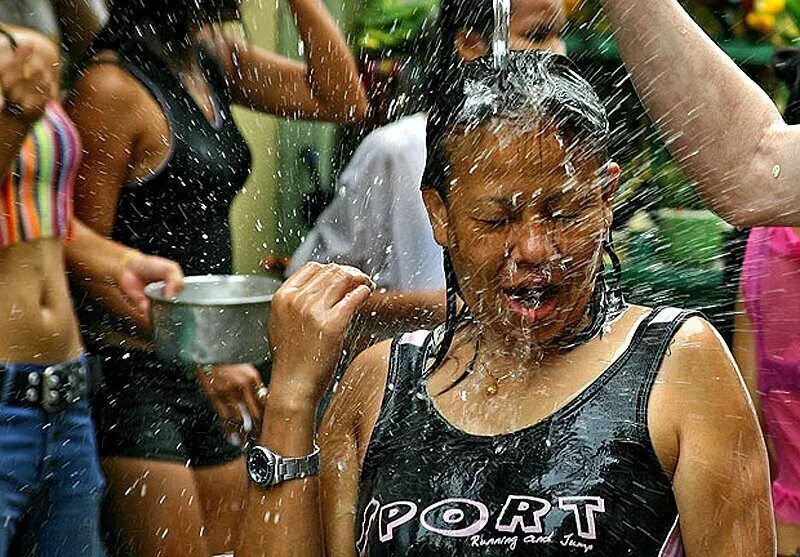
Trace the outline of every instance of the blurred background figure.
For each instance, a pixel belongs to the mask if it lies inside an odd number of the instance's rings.
[[[82,149],[77,130],[62,109],[60,89],[61,29],[65,29],[63,54],[82,50],[99,27],[102,16],[83,1],[48,2],[4,1],[0,3],[0,128],[3,140],[0,144],[0,314],[0,529],[0,555],[94,555],[98,548],[98,512],[104,484],[98,461],[89,404],[92,382],[68,288],[64,261],[67,256],[82,276],[89,275],[141,303],[144,297],[141,286],[148,281],[167,279],[174,290],[183,280],[178,265],[117,245],[95,234],[72,218],[72,193]]]
[[[778,555],[794,557],[800,550],[800,234],[794,228],[755,228],[750,233],[742,272],[740,302],[734,333],[734,353],[759,414],[769,446],[773,472],[772,492],[778,535]]]
[[[757,409],[770,452],[772,475],[772,496],[777,524],[778,556],[793,556],[800,552],[800,229],[785,227],[754,228],[749,233],[740,282],[733,341],[734,354]],[[790,88],[784,115],[786,124],[800,124],[800,50],[793,48],[776,49],[773,61],[776,76]]]
[[[350,50],[332,18],[318,0],[289,1],[304,47],[306,63],[290,61],[223,32],[218,24],[238,18],[238,1],[206,1],[118,0],[109,5],[109,18],[75,82],[68,109],[82,134],[86,153],[76,184],[76,211],[94,230],[141,251],[175,259],[189,275],[229,274],[233,271],[229,215],[230,204],[251,173],[251,154],[230,112],[234,104],[280,116],[352,123],[364,115],[367,103]],[[169,555],[204,556],[230,549],[235,541],[245,480],[240,444],[228,432],[249,417],[258,422],[261,412],[261,377],[252,365],[208,366],[197,370],[161,360],[148,350],[133,312],[121,321],[97,306],[99,298],[125,312],[129,305],[112,291],[91,293],[82,311],[95,351],[102,356],[104,381],[97,400],[100,455],[108,480],[109,550],[118,555]]]

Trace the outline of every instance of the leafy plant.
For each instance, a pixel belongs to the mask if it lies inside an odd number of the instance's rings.
[[[438,0],[368,0],[355,22],[356,45],[359,50],[370,52],[379,52],[389,50],[396,52],[401,52],[411,46],[415,40],[423,36],[435,20],[438,10]]]

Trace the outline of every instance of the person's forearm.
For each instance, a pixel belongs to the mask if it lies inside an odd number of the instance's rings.
[[[315,96],[320,103],[334,109],[337,114],[329,114],[328,118],[334,118],[338,121],[357,121],[366,114],[368,103],[354,59],[343,35],[326,8],[319,0],[289,0],[290,7],[295,15],[299,34],[306,50],[309,82]]]
[[[72,220],[73,228],[73,234],[71,240],[66,245],[66,253],[67,261],[70,271],[82,277],[92,277],[97,279],[118,280],[120,274],[122,261],[132,249],[102,236],[89,228],[76,218]]]
[[[658,125],[671,151],[691,179],[695,181],[702,198],[728,221],[740,225],[800,222],[800,165],[796,162],[800,151],[800,145],[792,145],[783,120],[769,97],[735,65],[694,22],[676,0],[601,0],[615,30],[615,36],[635,86],[652,118]]]
[[[410,292],[377,290],[367,299],[358,312],[355,324],[346,338],[347,354],[356,355],[381,340],[393,337],[399,334],[424,329],[432,329],[445,321],[446,303],[445,291],[426,291]]]
[[[116,315],[130,318],[135,325],[141,328],[147,319],[136,306],[121,291],[118,285],[125,262],[132,249],[102,236],[89,228],[77,219],[73,219],[73,234],[71,239],[65,246],[67,267],[74,285],[90,294],[92,298],[101,301],[106,308]]]
[[[443,322],[445,318],[446,298],[444,290],[438,291],[425,291],[409,292],[385,290],[376,290],[358,311],[359,324],[370,328],[387,331],[389,335],[411,330],[434,327]]]
[[[309,478],[290,480],[273,487],[263,489],[252,484],[248,488],[244,512],[244,519],[238,537],[236,557],[268,557],[272,556],[321,557],[324,553],[323,548],[318,475]],[[274,392],[269,395],[265,408],[263,426],[259,443],[285,457],[305,456],[311,453],[314,447],[316,407],[313,402],[299,402],[295,399]]]

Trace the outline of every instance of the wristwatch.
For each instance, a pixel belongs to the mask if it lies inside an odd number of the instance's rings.
[[[303,457],[285,458],[264,446],[255,445],[248,450],[246,462],[248,475],[253,483],[264,488],[271,487],[285,481],[312,476],[319,474],[320,464],[320,451],[318,446],[314,445],[314,451],[309,455]]]

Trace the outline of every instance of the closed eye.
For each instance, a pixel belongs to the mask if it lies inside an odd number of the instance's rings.
[[[497,228],[505,226],[511,223],[512,218],[507,216],[506,217],[494,218],[475,218],[474,220],[480,223],[488,226],[493,228]]]

